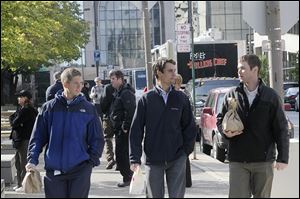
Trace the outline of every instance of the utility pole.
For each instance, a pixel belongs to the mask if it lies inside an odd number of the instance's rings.
[[[188,23],[190,24],[191,42],[191,51],[192,71],[193,93],[193,105],[194,109],[193,111],[193,115],[196,116],[196,111],[195,94],[195,75],[194,58],[194,37],[193,32],[194,34],[193,24],[193,20],[192,16],[193,12],[192,1],[188,1]],[[194,157],[192,158],[197,159],[196,154],[195,145],[194,147]]]
[[[142,1],[143,20],[144,36],[144,40],[145,58],[145,63],[147,78],[147,89],[149,90],[153,88],[153,79],[151,59],[151,54],[150,35],[149,18],[148,5],[148,1]]]
[[[164,10],[164,1],[159,1],[160,13],[160,43],[161,45],[165,43],[165,25]]]
[[[283,103],[283,72],[282,68],[283,64],[282,57],[281,32],[280,19],[280,2],[278,1],[265,1],[266,5],[266,19],[268,38],[270,40],[271,44],[271,49],[268,53],[268,59],[270,71],[269,74],[270,81],[270,85],[278,94],[281,98],[281,99]]]
[[[100,1],[93,1],[94,5],[94,24],[95,40],[95,50],[96,50],[100,49],[98,48],[97,33],[98,22],[97,18],[98,20],[97,14],[97,10],[99,2]],[[96,60],[96,77],[100,76],[99,75],[99,60]]]

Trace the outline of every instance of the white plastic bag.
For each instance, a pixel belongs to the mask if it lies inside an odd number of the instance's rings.
[[[130,194],[143,194],[145,190],[145,177],[140,167],[138,167],[137,171],[134,172],[131,180],[129,191]]]
[[[224,131],[233,131],[231,132],[238,131],[243,131],[244,127],[242,122],[237,112],[237,102],[235,98],[228,98],[229,105],[229,109],[227,113],[225,115],[223,119],[222,126]]]

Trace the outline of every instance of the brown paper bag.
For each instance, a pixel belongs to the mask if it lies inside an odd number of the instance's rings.
[[[23,188],[25,193],[40,193],[42,189],[42,183],[40,174],[38,170],[34,169],[27,171],[22,183]]]
[[[243,131],[244,127],[242,122],[236,110],[237,108],[237,102],[235,98],[228,98],[229,103],[229,107],[228,111],[225,115],[223,120],[222,125],[224,131]]]

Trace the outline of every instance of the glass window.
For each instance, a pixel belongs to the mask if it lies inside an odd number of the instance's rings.
[[[211,17],[212,21],[213,28],[219,28],[224,30],[225,28],[225,18],[226,17],[222,16],[215,15]]]
[[[237,30],[226,30],[225,34],[226,34],[225,36],[227,40],[238,40],[242,39],[241,30],[239,29]]]
[[[217,114],[218,114],[222,111],[222,107],[224,99],[225,93],[220,93],[218,96],[217,106],[216,113]]]
[[[137,13],[137,11],[135,10],[131,10],[130,9],[129,14],[130,19],[136,19]]]
[[[114,19],[114,11],[107,11],[106,14],[106,19]]]
[[[122,9],[125,10],[129,9],[128,4],[130,2],[126,1],[122,1],[121,4],[122,2]]]
[[[105,20],[106,18],[106,11],[105,10],[101,10],[99,16],[100,17],[99,20]]]
[[[211,14],[225,14],[224,1],[211,1]]]
[[[122,10],[122,18],[125,19],[129,19],[130,18],[129,14],[129,10]]]
[[[117,20],[122,19],[122,11],[116,10],[118,11],[113,12],[115,13],[115,19]]]
[[[121,10],[122,9],[121,6],[121,1],[114,1],[114,10]]]
[[[225,1],[226,10],[226,14],[241,14],[241,1]]]
[[[106,2],[107,4],[106,6],[107,10],[114,10],[114,1],[108,1]]]
[[[106,21],[100,21],[99,27],[100,31],[100,35],[106,35]]]
[[[240,29],[241,27],[240,15],[226,15],[226,29]]]

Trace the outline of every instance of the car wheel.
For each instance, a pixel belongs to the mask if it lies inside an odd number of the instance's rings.
[[[217,143],[217,139],[216,134],[213,138],[213,144],[212,153],[212,157],[222,162],[224,162],[226,158],[226,153],[225,149],[220,148]]]

